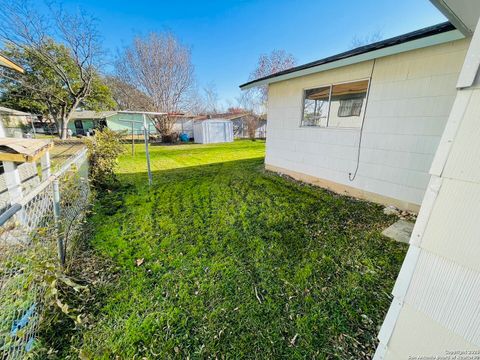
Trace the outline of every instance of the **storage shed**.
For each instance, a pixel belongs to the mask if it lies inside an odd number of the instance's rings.
[[[200,143],[205,144],[212,143],[233,142],[233,125],[231,121],[223,119],[209,119],[207,120],[199,121],[195,122],[193,127],[194,137],[194,143]]]

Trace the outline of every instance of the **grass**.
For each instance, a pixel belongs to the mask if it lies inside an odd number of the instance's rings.
[[[90,220],[96,231],[91,244],[99,253],[113,261],[119,270],[115,281],[100,290],[98,297],[101,301],[95,314],[94,326],[83,332],[77,344],[85,358],[118,359],[148,358],[312,358],[367,359],[373,355],[376,335],[390,303],[390,293],[407,247],[381,236],[381,231],[396,218],[384,215],[380,206],[304,185],[265,171],[263,167],[264,142],[239,141],[232,144],[165,146],[151,146],[151,155],[155,183],[150,190],[146,184],[145,157],[139,144],[135,156],[126,153],[120,160],[119,174],[123,189],[102,195]],[[144,259],[140,266],[135,265],[138,259]]]
[[[150,145],[151,167],[152,171],[163,171],[175,169],[221,163],[240,160],[253,159],[263,159],[265,150],[265,141],[237,141],[233,144],[218,144],[212,145],[188,144],[172,146],[158,145]],[[138,144],[135,147],[135,155],[131,156],[131,145],[126,146],[127,151],[120,159],[119,174],[138,174],[146,179],[146,162],[144,145]]]

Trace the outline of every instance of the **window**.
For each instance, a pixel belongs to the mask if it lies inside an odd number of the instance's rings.
[[[340,105],[338,111],[338,117],[360,116],[363,103],[363,99],[350,99],[346,100],[340,100]]]
[[[321,126],[325,127],[327,124],[328,113],[328,109],[330,93],[330,86],[325,87],[308,90],[305,91],[303,114],[302,126]]]
[[[368,87],[368,80],[359,81],[332,85],[313,89],[305,90],[303,110],[302,126],[335,127],[360,127],[362,122],[365,101]]]

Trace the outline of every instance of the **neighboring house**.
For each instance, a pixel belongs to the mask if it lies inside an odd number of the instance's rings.
[[[0,106],[0,117],[4,130],[6,137],[23,137],[23,133],[29,129],[31,129],[32,123],[36,117],[32,114]]]
[[[40,117],[41,116],[0,106],[0,117],[6,137],[15,137],[19,138],[24,136],[24,134],[30,133],[31,135],[38,134],[57,134],[57,128],[55,124],[50,122],[40,121]]]
[[[426,189],[405,260],[392,293],[394,297],[378,336],[380,342],[374,360],[433,359],[476,359],[480,354],[480,144],[480,26],[480,2],[472,0],[430,0],[454,25],[443,24],[382,42],[257,81],[253,84],[270,83],[266,166],[342,191],[359,194],[359,190],[368,191],[367,197],[383,201],[390,199],[413,204],[418,203]],[[344,180],[344,173],[355,172],[358,147],[361,151],[357,179],[350,183]],[[361,84],[336,89],[336,84],[353,81],[369,80],[369,87],[361,89]],[[332,117],[323,110],[327,101],[334,110]],[[350,102],[341,110],[341,100]],[[332,118],[337,128],[329,127]],[[330,87],[326,93],[321,91],[324,86]],[[306,107],[299,106],[294,101],[302,102]],[[410,188],[419,188],[417,195]],[[343,122],[346,113],[351,118]],[[352,129],[342,128],[347,123]]]
[[[104,112],[86,111],[76,111],[70,121],[69,126],[74,135],[85,135],[89,130],[106,126],[115,131],[125,131],[130,135],[132,132],[132,124],[134,134],[138,135],[143,133],[143,113],[130,111],[108,111]],[[185,133],[192,141],[194,138],[194,124],[211,119],[230,120],[233,124],[234,138],[248,138],[246,117],[247,113],[226,113],[203,115],[199,115],[179,113],[169,116],[177,118],[173,127],[173,132],[179,134]],[[257,125],[256,134],[256,138],[265,138],[266,134],[266,119],[260,118]],[[149,117],[148,120],[150,133],[156,133],[155,128]]]
[[[100,128],[107,127],[114,131],[123,131],[128,134],[132,134],[139,135],[143,134],[143,112],[117,111],[108,111],[100,112],[80,110],[74,113],[68,126],[72,131],[74,135],[86,135],[88,131]],[[156,133],[155,127],[149,117],[147,116],[149,131],[151,134]]]
[[[38,116],[36,116],[33,123],[35,134],[39,134],[56,135],[58,134],[58,128],[55,122],[49,121],[39,121],[42,119],[42,115]]]
[[[234,115],[230,119],[233,124],[234,138],[250,138],[249,129],[249,117],[252,116],[256,118],[253,124],[255,127],[255,132],[254,137],[258,139],[262,139],[266,138],[266,128],[267,124],[266,117],[248,113]]]
[[[21,137],[22,133],[21,129],[30,119],[30,114],[15,110],[3,107],[0,107],[0,117],[1,121],[0,130],[0,137],[12,136]],[[24,70],[22,67],[0,53],[0,65],[1,67],[16,71],[24,74]]]
[[[269,84],[267,124],[266,168],[343,193],[418,212],[429,179],[428,171],[455,97],[455,84],[470,42],[451,23],[443,23],[326,58],[241,85],[242,89]]]

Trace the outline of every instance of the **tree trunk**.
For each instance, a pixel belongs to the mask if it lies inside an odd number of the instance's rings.
[[[68,124],[74,112],[79,104],[83,98],[84,97],[77,96],[68,111],[67,112],[65,108],[64,114],[65,114],[62,118],[62,126],[61,139],[63,140],[67,139],[68,131]]]
[[[60,138],[63,140],[67,139],[68,129],[68,119],[62,118],[61,123],[61,127]]]

